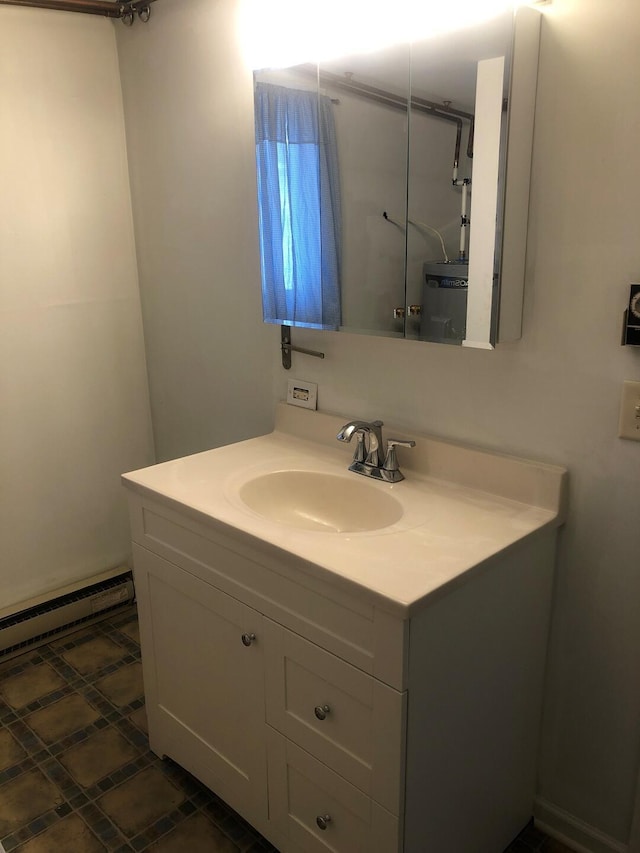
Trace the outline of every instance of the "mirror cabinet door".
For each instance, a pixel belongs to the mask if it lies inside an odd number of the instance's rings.
[[[411,49],[411,88],[408,183],[407,271],[406,290],[407,312],[406,337],[428,341],[460,345],[465,338],[468,277],[469,235],[474,135],[475,63],[461,61],[459,44],[450,35],[414,43]]]
[[[370,53],[319,64],[320,95],[328,95],[333,103],[337,143],[342,223],[341,261],[342,329],[346,331],[393,336],[404,336],[406,207],[408,118],[407,106],[410,84],[410,48],[405,44]]]
[[[435,342],[469,346],[492,346],[496,339],[497,287],[502,207],[499,203],[504,185],[504,160],[509,68],[514,14],[508,11],[484,24],[413,44],[408,197],[407,268],[408,337]]]
[[[528,202],[541,13],[523,6],[477,25],[409,44],[284,70],[256,72],[256,138],[264,321],[491,349],[498,340],[516,340],[520,335]]]

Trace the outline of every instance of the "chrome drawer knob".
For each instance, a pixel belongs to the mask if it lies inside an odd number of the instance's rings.
[[[327,715],[330,713],[330,706],[326,705],[321,706],[317,706],[314,708],[314,712],[317,719],[321,721],[325,720]]]
[[[331,818],[329,814],[319,815],[316,818],[316,822],[319,828],[323,831],[327,829],[328,825],[331,821]]]
[[[255,641],[256,637],[255,633],[243,633],[242,636],[242,643],[247,647],[251,645]]]

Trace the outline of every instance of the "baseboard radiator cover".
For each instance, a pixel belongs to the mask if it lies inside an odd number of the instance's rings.
[[[534,823],[542,831],[561,842],[569,846],[578,853],[632,853],[627,845],[605,834],[541,797],[536,797],[534,809]]]
[[[86,622],[100,618],[117,610],[124,609],[135,602],[135,590],[131,571],[123,571],[122,573],[87,585],[68,593],[57,596],[53,595],[50,599],[19,611],[0,619],[0,660],[47,641],[51,637],[76,628]]]

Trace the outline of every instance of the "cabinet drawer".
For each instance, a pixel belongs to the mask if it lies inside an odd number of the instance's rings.
[[[289,840],[287,850],[303,853],[397,853],[400,849],[399,820],[327,767],[278,733],[269,728],[268,739],[270,807],[270,818],[280,834]]]
[[[406,694],[398,692],[292,632],[269,620],[265,620],[266,709],[268,723],[382,805],[395,815],[401,814],[404,768],[405,704]]]
[[[248,544],[248,537],[235,538],[221,528],[214,531],[194,519],[185,517],[167,507],[131,494],[129,498],[133,537],[135,542],[234,597],[328,649],[363,670],[402,690],[406,673],[405,635],[407,624],[378,609],[350,592],[302,570],[300,561],[284,552],[262,551]]]

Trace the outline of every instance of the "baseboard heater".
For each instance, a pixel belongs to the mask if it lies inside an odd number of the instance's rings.
[[[131,570],[125,572],[85,586],[68,593],[52,598],[0,619],[0,658],[14,655],[32,646],[41,644],[51,637],[64,632],[68,633],[84,623],[104,616],[114,611],[130,606],[136,599]]]

